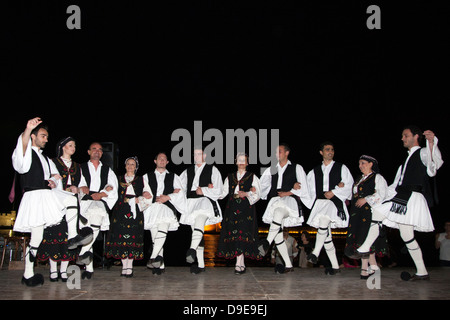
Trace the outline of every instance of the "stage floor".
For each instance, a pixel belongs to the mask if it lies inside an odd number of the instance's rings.
[[[168,267],[163,275],[157,276],[144,266],[134,267],[134,278],[119,277],[121,266],[113,266],[109,269],[96,269],[92,279],[79,281],[80,288],[69,289],[67,283],[48,281],[48,266],[38,266],[35,271],[44,274],[45,285],[31,288],[21,284],[22,270],[0,270],[0,299],[5,300],[293,300],[438,300],[450,300],[450,268],[429,268],[430,281],[402,281],[399,274],[406,269],[398,268],[382,268],[378,282],[372,282],[372,284],[380,284],[380,289],[369,289],[366,281],[359,278],[360,269],[342,269],[341,273],[333,276],[325,275],[323,268],[309,268],[305,269],[295,268],[295,272],[281,275],[275,273],[272,267],[249,267],[244,275],[235,275],[232,267],[214,267],[206,268],[206,272],[196,275],[191,274],[188,267]],[[412,273],[413,269],[405,270]]]

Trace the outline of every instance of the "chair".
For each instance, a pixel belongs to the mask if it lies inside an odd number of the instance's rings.
[[[30,238],[26,236],[11,236],[7,235],[5,236],[4,237],[4,243],[0,268],[0,270],[3,266],[5,255],[7,249],[7,245],[10,244],[14,244],[15,251],[14,254],[14,259],[17,260],[17,255],[19,252],[18,248],[21,248],[23,252],[23,259],[26,255],[26,249],[29,243]]]

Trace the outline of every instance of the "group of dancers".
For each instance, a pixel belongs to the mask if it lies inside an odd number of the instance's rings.
[[[330,142],[322,143],[319,151],[324,161],[307,174],[301,165],[293,163],[288,159],[291,150],[287,144],[279,144],[276,153],[278,161],[274,175],[269,167],[259,178],[253,173],[247,171],[248,155],[240,153],[235,157],[237,170],[229,174],[223,182],[220,172],[214,165],[206,163],[206,155],[201,148],[194,148],[194,163],[179,175],[167,170],[168,158],[162,151],[154,158],[155,170],[138,176],[139,162],[136,156],[125,159],[125,174],[117,177],[113,170],[101,162],[103,151],[100,143],[92,142],[88,150],[90,160],[80,165],[71,159],[76,150],[76,141],[70,137],[60,140],[57,145],[57,158],[50,159],[42,153],[48,139],[48,129],[39,117],[28,121],[25,130],[20,136],[12,156],[13,167],[20,176],[23,194],[13,231],[31,233],[25,259],[25,270],[21,282],[28,286],[43,285],[43,275],[34,272],[34,261],[38,259],[50,261],[50,281],[67,281],[67,265],[73,260],[86,267],[82,274],[83,279],[90,279],[93,274],[93,244],[100,231],[108,230],[105,256],[122,260],[121,276],[133,277],[133,262],[144,258],[144,230],[150,230],[153,246],[148,265],[157,276],[165,271],[163,248],[168,232],[176,231],[181,223],[192,227],[191,243],[186,253],[186,262],[191,264],[191,272],[195,274],[205,271],[203,234],[206,225],[222,224],[217,256],[236,260],[234,272],[239,275],[246,272],[245,258],[260,260],[265,256],[273,243],[285,264],[276,271],[282,273],[293,272],[293,267],[283,235],[283,228],[301,226],[305,220],[304,207],[311,209],[306,224],[318,229],[314,249],[306,259],[315,264],[323,247],[332,265],[325,271],[332,276],[340,272],[331,230],[337,228],[349,228],[345,252],[349,257],[362,259],[361,277],[367,277],[377,269],[375,254],[386,252],[386,240],[381,229],[385,227],[398,228],[417,269],[411,280],[429,279],[420,248],[414,237],[414,231],[431,232],[434,228],[429,209],[433,201],[429,180],[443,164],[434,133],[428,130],[424,132],[414,126],[406,127],[402,133],[403,146],[408,149],[408,156],[399,168],[393,183],[389,187],[380,172],[377,160],[365,154],[359,158],[360,177],[355,181],[346,165],[334,161],[334,145]],[[258,240],[258,227],[255,203],[261,199],[269,201],[261,220],[270,226],[267,237]],[[217,201],[227,199],[224,213]],[[426,147],[420,148],[422,136],[426,138]],[[348,209],[345,203],[351,201]]]

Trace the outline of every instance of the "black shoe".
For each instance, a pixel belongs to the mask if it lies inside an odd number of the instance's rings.
[[[426,280],[430,280],[430,276],[428,274],[426,275],[418,275],[416,274],[410,278],[410,281]]]
[[[193,274],[198,274],[204,272],[205,272],[205,268],[200,268],[195,264],[196,265],[192,265],[190,268],[190,272]]]
[[[263,239],[258,246],[258,250],[261,256],[265,256],[267,253],[270,246],[268,241],[266,240],[268,239]]]
[[[49,276],[50,282],[58,282],[59,276],[58,272],[56,271],[54,272],[50,272],[50,275]],[[52,274],[56,274],[56,277],[52,277]]]
[[[157,268],[153,268],[152,270],[152,274],[156,275],[160,275],[164,273],[165,271],[165,269]]]
[[[92,261],[93,257],[93,253],[89,251],[86,251],[84,254],[79,256],[77,260],[77,264],[86,265],[90,263]]]
[[[280,274],[281,274],[285,273],[285,269],[286,269],[284,265],[282,264],[277,264],[274,269],[275,273]]]
[[[186,254],[186,262],[189,263],[194,263],[196,259],[196,250],[192,248],[188,249],[188,250]]]
[[[318,260],[317,256],[311,253],[307,256],[307,261],[313,263],[313,264],[317,264]]]
[[[369,274],[365,275],[360,274],[360,279],[366,280],[372,275],[376,272],[375,271],[369,272],[369,271],[365,269],[362,269],[360,270]]]
[[[159,267],[163,264],[163,260],[164,261],[162,256],[158,256],[154,259],[151,259],[150,262],[154,269],[155,268],[161,268]]]
[[[24,284],[29,287],[33,287],[41,285],[43,285],[44,281],[44,276],[43,278],[42,274],[34,274],[33,277],[27,279],[24,277],[22,277],[21,283]]]
[[[339,269],[335,269],[330,267],[326,267],[328,268],[325,268],[325,274],[328,275],[335,275],[341,272],[341,270]]]
[[[125,277],[128,278],[132,278],[133,276],[133,274],[134,272],[132,268],[131,271],[132,269],[131,274],[126,274]],[[129,268],[128,270],[130,270]]]
[[[84,279],[88,279],[88,280],[92,278],[94,272],[84,271],[83,271],[81,276],[83,280]]]
[[[237,275],[240,275],[246,273],[246,267],[244,266],[236,266],[235,271],[233,272]],[[239,268],[239,270],[237,269],[236,268]]]
[[[71,250],[75,249],[80,245],[85,245],[89,243],[93,240],[93,232],[92,228],[88,227],[83,227],[75,237],[68,240],[68,249]]]

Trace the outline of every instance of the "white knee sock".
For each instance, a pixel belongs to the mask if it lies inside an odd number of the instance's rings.
[[[26,250],[25,263],[24,278],[28,279],[34,276],[34,262],[30,262],[28,255],[32,254],[32,256],[36,257],[37,253],[37,251],[41,243],[43,238],[44,227],[43,225],[41,226],[35,227],[31,229],[31,232],[29,246]]]
[[[203,238],[203,235],[205,224],[207,220],[207,216],[203,215],[199,215],[195,220],[195,222],[193,226],[192,227],[193,230],[192,235],[190,248],[196,250],[200,243]]]
[[[282,208],[275,208],[273,218],[269,228],[269,232],[267,237],[267,241],[271,244],[273,240],[274,240],[278,233],[282,233],[282,228],[283,222],[282,224],[283,219],[289,216],[289,212],[286,209]]]
[[[95,227],[91,225],[90,227],[92,228],[93,232],[93,241],[81,247],[80,254],[79,254],[80,256],[84,254],[85,252],[90,251],[92,252],[92,248],[96,238],[97,238],[100,231],[100,227],[95,226]]]
[[[49,259],[50,273],[50,277],[54,279],[56,279],[58,278],[57,271],[57,262],[51,259]]]
[[[64,279],[68,278],[67,272],[68,264],[69,266],[69,261],[61,261],[60,266],[61,278],[66,278]]]
[[[285,264],[285,267],[290,268],[292,268],[293,267],[291,262],[287,248],[287,246],[284,239],[283,234],[282,232],[281,232],[277,234],[274,240],[278,251],[280,254]]]
[[[202,246],[198,246],[196,250],[197,261],[198,265],[199,268],[203,268],[205,267],[204,258],[204,247]]]
[[[66,207],[66,213],[65,215],[68,228],[68,239],[70,239],[74,238],[77,234],[77,225],[78,213],[79,213],[78,209],[77,198],[74,196],[69,196],[64,200],[64,204]]]
[[[428,273],[425,266],[423,259],[422,252],[419,245],[414,237],[414,227],[410,225],[399,225],[400,234],[402,239],[405,243],[406,246],[415,264],[417,270],[416,275],[427,275]]]
[[[122,265],[122,274],[126,274],[126,271],[128,267],[128,258],[124,258],[126,259],[121,259]]]
[[[168,230],[169,226],[169,223],[162,223],[158,224],[157,228],[152,228],[151,230],[153,242],[153,248],[151,256],[151,260],[152,259],[156,258],[159,254],[166,240]]]
[[[321,216],[319,220],[319,229],[317,230],[315,246],[314,250],[311,252],[317,257],[318,257],[323,246],[325,241],[329,235],[330,233],[329,226],[330,222],[330,218],[327,216]]]
[[[333,269],[339,269],[339,265],[337,259],[336,252],[332,239],[331,229],[328,230],[328,235],[325,240],[324,245],[325,250],[330,261]]]
[[[127,266],[127,273],[128,275],[132,274],[133,270],[133,265],[134,259],[128,259]]]
[[[90,272],[94,272],[93,261],[93,260],[88,264],[86,265],[85,270],[86,271]],[[90,249],[90,252],[92,252],[92,249]]]

